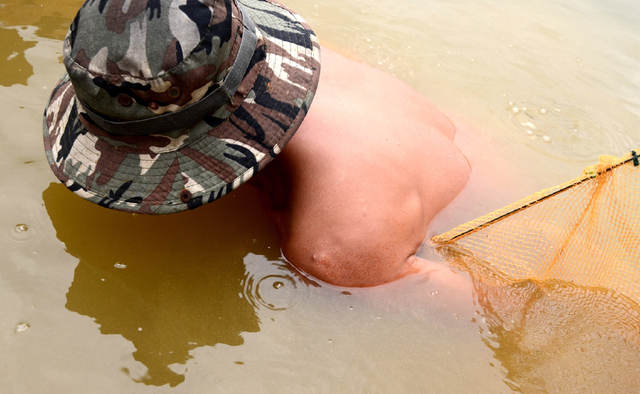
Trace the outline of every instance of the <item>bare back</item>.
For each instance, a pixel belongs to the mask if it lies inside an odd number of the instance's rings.
[[[428,222],[459,193],[469,178],[468,162],[452,141],[455,131],[451,122],[419,93],[391,76],[345,58],[327,49],[323,49],[322,70],[319,87],[309,113],[299,130],[276,160],[260,172],[255,182],[261,188],[266,207],[279,228],[283,253],[296,267],[328,283],[347,286],[371,286],[392,281],[417,270],[414,255],[424,240]]]

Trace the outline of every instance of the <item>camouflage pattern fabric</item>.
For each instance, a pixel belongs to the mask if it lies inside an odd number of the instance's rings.
[[[243,7],[255,24],[258,41],[244,78],[233,98],[187,128],[162,134],[124,135],[111,134],[100,128],[88,117],[83,105],[87,105],[104,116],[116,120],[137,120],[173,112],[197,102],[221,83],[234,62],[245,27],[236,0],[87,0],[72,23],[64,44],[64,61],[68,72],[54,89],[44,115],[44,141],[46,156],[55,175],[71,190],[82,197],[107,208],[149,214],[166,214],[195,208],[220,198],[242,184],[274,158],[290,139],[306,115],[318,83],[320,67],[320,46],[314,34],[301,17],[275,2],[260,0],[241,0]]]

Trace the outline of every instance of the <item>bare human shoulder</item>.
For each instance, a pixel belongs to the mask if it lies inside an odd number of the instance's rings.
[[[288,260],[299,269],[325,282],[345,286],[372,286],[392,281],[420,269],[414,254],[425,239],[428,222],[462,190],[469,177],[469,164],[453,142],[455,128],[445,115],[412,88],[387,74],[347,59],[327,49],[323,49],[322,68],[319,86],[310,111],[296,134],[278,157],[252,182],[260,187],[266,209],[278,227],[283,251]]]

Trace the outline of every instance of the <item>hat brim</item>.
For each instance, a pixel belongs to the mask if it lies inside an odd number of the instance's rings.
[[[68,76],[63,77],[54,90],[44,115],[44,140],[46,156],[55,175],[71,190],[82,197],[100,205],[117,210],[153,214],[167,214],[195,208],[225,195],[246,181],[276,156],[293,135],[306,115],[318,83],[320,70],[320,46],[313,32],[302,18],[287,8],[272,1],[256,0],[241,0],[256,26],[259,42],[248,70],[232,104],[201,120],[179,135],[114,136],[99,128],[89,120],[78,100]]]

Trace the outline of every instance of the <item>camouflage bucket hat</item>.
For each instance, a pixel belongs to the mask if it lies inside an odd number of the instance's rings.
[[[195,208],[215,200],[235,189],[271,161],[291,138],[307,113],[318,83],[320,67],[320,48],[314,33],[298,15],[273,1],[251,0],[87,0],[73,21],[64,43],[64,62],[67,72],[53,91],[44,115],[44,141],[46,156],[55,175],[73,192],[99,205],[118,210],[150,214],[166,214]]]

